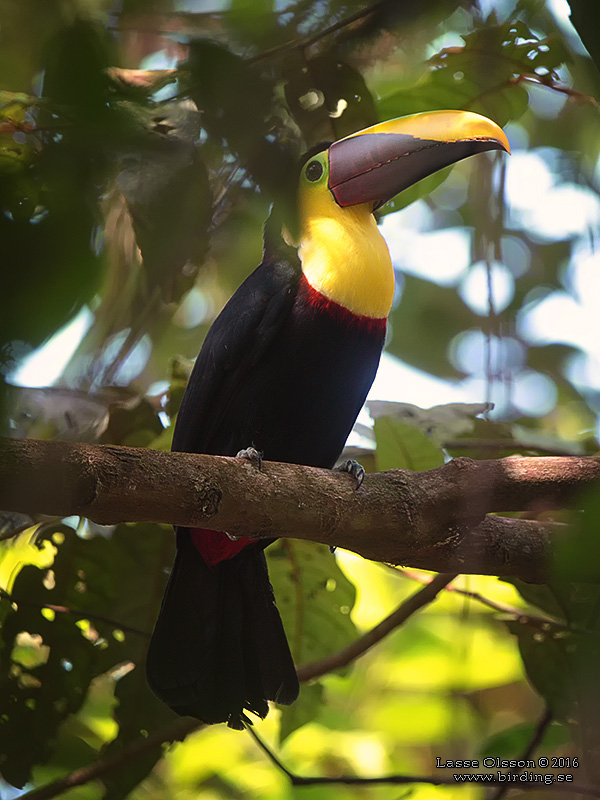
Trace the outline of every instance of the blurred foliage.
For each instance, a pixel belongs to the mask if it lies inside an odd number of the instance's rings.
[[[597,4],[571,0],[572,18],[590,59],[573,29],[542,0],[462,0],[355,2],[340,0],[233,0],[227,3],[151,1],[0,0],[0,254],[3,284],[0,294],[0,378],[10,379],[25,356],[78,316],[87,321],[76,351],[53,388],[0,391],[3,433],[167,448],[191,360],[223,303],[261,259],[263,224],[273,200],[293,212],[289,195],[298,154],[314,143],[333,140],[382,119],[439,108],[469,108],[507,126],[518,170],[525,171],[519,194],[510,162],[485,157],[441,172],[406,191],[381,210],[398,274],[398,297],[390,319],[387,353],[438,378],[468,382],[472,404],[449,403],[425,410],[406,402],[371,406],[376,468],[431,469],[450,455],[587,454],[597,451],[598,387],[592,346],[558,328],[537,339],[527,325],[548,300],[569,300],[585,313],[600,226],[598,170],[599,28]],[[303,686],[298,704],[272,713],[257,729],[299,774],[434,773],[436,758],[518,757],[532,740],[545,706],[554,714],[536,753],[588,758],[587,782],[600,780],[587,756],[599,747],[597,537],[600,506],[592,497],[579,517],[577,535],[556,554],[555,580],[546,587],[465,577],[350,667]],[[174,716],[150,695],[143,672],[144,651],[166,580],[173,547],[170,532],[153,524],[106,529],[83,521],[37,520],[1,515],[0,541],[0,775],[14,786],[38,786],[112,754],[168,725]],[[426,578],[304,543],[284,541],[268,550],[271,576],[293,651],[301,664],[340,650],[387,615]],[[101,781],[69,791],[73,798],[293,798],[298,794],[245,736],[220,727],[201,730],[169,748],[153,745]],[[390,797],[390,787],[319,786],[300,790],[305,798]],[[451,271],[452,248],[432,247],[437,231],[469,241],[461,273]],[[411,798],[480,798],[478,789],[411,786]],[[487,279],[479,306],[465,288],[483,264]],[[547,221],[528,200],[530,185],[538,198],[558,197]],[[489,289],[497,266],[511,290],[502,304]],[[398,386],[393,400],[412,399],[411,386]],[[582,210],[577,225],[568,219],[574,197]],[[567,583],[566,572],[581,574],[582,583]]]

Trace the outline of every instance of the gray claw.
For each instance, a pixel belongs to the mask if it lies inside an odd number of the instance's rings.
[[[252,446],[241,450],[236,454],[236,457],[245,459],[249,461],[255,465],[260,470],[262,469],[263,455],[262,453]]]
[[[356,490],[358,490],[362,484],[365,476],[365,471],[361,464],[355,460],[347,460],[334,469],[337,471],[347,473],[356,479]]]

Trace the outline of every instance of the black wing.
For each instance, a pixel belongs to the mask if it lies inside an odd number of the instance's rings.
[[[245,384],[247,377],[270,345],[289,315],[296,296],[301,275],[300,263],[267,258],[241,285],[226,305],[209,330],[193,369],[176,421],[172,447],[173,451],[231,455],[236,453],[224,451],[249,446],[253,442],[242,442],[230,448],[218,434],[222,421],[227,415],[232,398]]]

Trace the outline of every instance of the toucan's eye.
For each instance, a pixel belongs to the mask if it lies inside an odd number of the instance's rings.
[[[324,170],[322,163],[320,161],[314,160],[309,163],[306,168],[305,173],[307,179],[312,182],[316,182],[322,177]]]

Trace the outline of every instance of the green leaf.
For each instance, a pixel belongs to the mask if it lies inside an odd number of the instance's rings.
[[[148,733],[165,727],[176,719],[176,714],[151,693],[146,680],[143,658],[133,670],[119,680],[116,685],[115,696],[117,703],[114,716],[119,724],[119,735],[101,751],[103,759],[118,753],[131,742],[139,740]],[[146,750],[129,763],[127,769],[114,771],[104,778],[105,790],[102,800],[124,800],[137,785],[147,777],[164,753],[163,745],[157,742],[153,747]]]
[[[573,633],[558,637],[551,632],[545,633],[518,620],[505,621],[507,627],[517,638],[526,673],[532,685],[543,698],[553,714],[561,721],[566,721],[572,713],[580,718],[580,705],[583,698],[579,693],[574,682],[573,658],[571,653],[579,640]]]
[[[284,625],[295,663],[300,665],[319,660],[343,648],[356,638],[358,633],[350,615],[355,601],[355,588],[338,566],[335,558],[325,546],[303,541],[289,540],[280,540],[266,551],[270,577],[274,587],[277,603]],[[304,710],[291,711],[283,709],[282,740],[297,727],[304,724],[316,709],[317,689],[312,689],[304,694]]]
[[[575,530],[568,536],[558,538],[553,552],[554,572],[559,578],[566,579],[576,577],[582,581],[593,581],[596,585],[600,578],[600,538],[598,534],[600,523],[600,499],[596,488],[584,497],[582,505],[583,511],[578,517]],[[599,596],[600,592],[593,584],[590,588],[595,596]]]
[[[502,126],[521,117],[528,107],[528,94],[515,78],[532,73],[541,66],[552,71],[568,59],[568,54],[561,42],[540,41],[523,22],[511,20],[502,24],[487,24],[464,36],[464,46],[446,48],[429,60],[429,71],[415,84],[406,86],[382,99],[379,109],[385,118],[445,108],[463,108],[486,115]]]
[[[138,666],[134,673],[138,681],[133,728],[147,721],[146,729],[150,729],[153,717],[165,711],[146,686],[142,668],[149,634],[157,612],[166,580],[165,570],[173,550],[172,535],[155,524],[119,525],[110,538],[98,536],[85,540],[65,525],[47,529],[39,541],[51,541],[58,550],[50,570],[28,565],[20,570],[10,595],[17,606],[7,613],[1,631],[0,703],[3,713],[0,722],[0,751],[4,758],[0,766],[4,778],[15,786],[22,786],[29,779],[33,766],[48,761],[57,746],[57,731],[66,718],[80,709],[93,679],[120,664],[130,662]],[[128,725],[133,717],[118,708],[116,715],[126,742],[133,737]],[[48,605],[70,609],[71,613],[52,612],[41,608]]]
[[[384,417],[411,426],[425,433],[431,441],[440,446],[452,439],[473,432],[477,423],[485,421],[475,419],[476,415],[482,414],[492,409],[494,404],[484,403],[450,403],[436,406],[426,409],[407,403],[383,401],[368,401],[367,407],[371,416],[374,420]]]
[[[75,115],[78,120],[88,124],[106,117],[109,111],[109,80],[107,69],[114,61],[109,37],[105,28],[97,22],[78,19],[70,25],[64,27],[51,40],[47,49],[45,68],[44,89],[45,96],[62,105],[69,107],[69,116]]]
[[[287,737],[296,730],[313,721],[317,718],[324,702],[324,688],[321,682],[315,682],[301,685],[298,699],[290,706],[282,707],[279,738],[280,744],[284,742]]]
[[[270,576],[276,593],[277,605],[282,617],[294,659],[297,664],[305,664],[322,658],[344,647],[356,637],[357,631],[350,615],[355,601],[355,588],[338,566],[335,556],[331,554],[326,546],[298,540],[280,540],[266,551]]]
[[[482,759],[488,757],[507,759],[514,759],[516,755],[524,752],[534,736],[537,728],[537,724],[531,723],[519,723],[492,735],[484,742],[479,753]],[[554,752],[571,741],[568,728],[556,722],[548,726],[536,749],[537,753]]]
[[[590,624],[590,617],[596,605],[600,600],[600,587],[595,583],[575,582],[557,578],[547,585],[526,583],[517,579],[503,579],[515,586],[526,602],[540,609],[549,615],[568,624],[581,628],[588,628]],[[585,559],[585,553],[581,557]]]
[[[381,471],[401,468],[416,471],[424,471],[443,465],[444,457],[440,448],[433,443],[427,435],[413,426],[383,417],[375,421],[374,427],[376,442],[376,454],[377,468]]]

